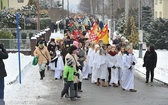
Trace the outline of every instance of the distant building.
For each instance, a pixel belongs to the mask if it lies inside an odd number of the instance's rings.
[[[22,6],[26,6],[28,4],[29,0],[9,0],[9,8],[13,8],[18,9],[22,7]]]
[[[167,18],[168,20],[168,5],[167,7],[168,3],[168,0],[154,0],[154,17],[157,18],[161,18],[159,17],[163,18]]]
[[[5,9],[3,8],[8,8],[10,6],[8,5],[9,3],[8,4],[9,0],[0,0],[0,10]]]

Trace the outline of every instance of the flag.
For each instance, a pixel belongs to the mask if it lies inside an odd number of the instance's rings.
[[[97,37],[100,33],[100,30],[97,23],[94,23],[90,31],[89,37],[90,41],[95,41],[99,38]]]
[[[109,43],[108,38],[109,40],[108,29],[108,25],[106,24],[98,36],[96,40],[97,43],[100,39],[101,40],[106,44],[108,44]]]

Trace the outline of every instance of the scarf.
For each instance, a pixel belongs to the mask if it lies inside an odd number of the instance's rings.
[[[116,51],[112,52],[112,51],[107,52],[112,56],[114,56],[118,53]]]

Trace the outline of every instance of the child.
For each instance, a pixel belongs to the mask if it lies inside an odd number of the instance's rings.
[[[78,75],[78,72],[73,68],[73,64],[74,62],[69,58],[66,59],[67,63],[64,68],[63,76],[64,80],[64,88],[61,93],[61,98],[67,93],[69,88],[70,88],[70,97],[72,101],[76,101],[74,87],[74,82],[73,84],[74,80],[74,75]]]

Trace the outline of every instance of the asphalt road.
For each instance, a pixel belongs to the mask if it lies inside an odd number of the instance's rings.
[[[63,81],[61,80],[54,80],[53,75],[54,72],[50,71],[46,71],[46,76],[44,80],[43,81],[43,85],[47,86],[48,90],[48,92],[44,95],[39,96],[35,97],[38,100],[36,105],[168,105],[168,86],[167,86],[162,83],[155,81],[152,83],[146,84],[144,78],[143,78],[137,73],[135,73],[135,89],[137,89],[137,91],[138,92],[134,93],[127,91],[123,91],[121,87],[116,88],[112,87],[108,87],[96,86],[95,84],[91,84],[90,81],[91,80],[83,80],[83,92],[78,94],[83,98],[76,100],[78,101],[69,101],[71,100],[66,98],[60,99],[60,94],[63,87]]]

